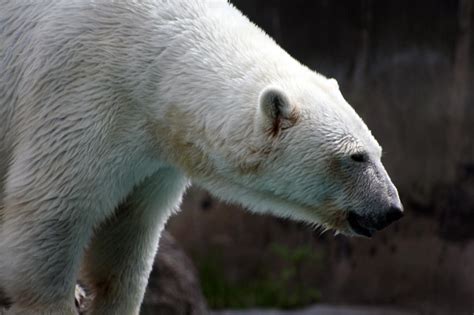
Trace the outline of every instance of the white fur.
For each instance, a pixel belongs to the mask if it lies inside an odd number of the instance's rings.
[[[366,150],[375,160],[380,161],[380,148],[363,122],[342,97],[336,82],[310,70],[292,58],[237,10],[224,0],[68,1],[1,0],[0,6],[0,176],[0,283],[15,302],[11,314],[73,314],[74,283],[85,249],[90,242],[83,264],[84,272],[96,288],[98,297],[91,310],[91,314],[137,314],[160,233],[171,211],[177,208],[189,178],[222,199],[240,203],[257,212],[268,212],[351,233],[341,220],[347,207],[375,209],[378,200],[385,196],[391,184],[380,162],[375,171],[356,175],[340,175],[345,166],[330,173],[333,160],[341,161],[357,150]],[[260,107],[259,96],[269,86],[281,92],[285,103],[282,128],[273,136],[268,131],[276,122]]]

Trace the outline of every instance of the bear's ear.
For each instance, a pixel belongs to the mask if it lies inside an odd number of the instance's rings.
[[[278,87],[271,86],[265,88],[261,93],[259,98],[260,108],[263,115],[267,121],[270,121],[271,125],[271,134],[276,135],[282,130],[291,127],[296,121],[295,109],[292,105],[286,93]]]

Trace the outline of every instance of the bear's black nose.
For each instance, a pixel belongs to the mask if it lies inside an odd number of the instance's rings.
[[[361,215],[353,211],[349,211],[347,215],[347,219],[352,230],[356,233],[363,236],[370,237],[376,232],[374,231],[380,230],[384,228],[403,217],[403,208],[400,203],[400,205],[392,205],[387,209],[378,213],[370,213],[363,215]]]
[[[378,230],[380,230],[384,228],[403,217],[403,210],[401,206],[394,205],[394,206],[389,207],[387,210],[383,211],[375,216],[373,221],[373,226]]]
[[[391,206],[386,216],[389,223],[389,224],[393,222],[398,220],[403,217],[403,208],[398,206]]]

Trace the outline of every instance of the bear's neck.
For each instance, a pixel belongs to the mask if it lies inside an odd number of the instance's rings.
[[[258,96],[266,86],[286,80],[304,67],[292,58],[261,30],[252,23],[237,10],[225,1],[201,1],[202,5],[195,9],[195,16],[184,16],[181,20],[175,17],[164,29],[157,28],[153,45],[161,47],[156,57],[142,86],[154,88],[159,87],[154,90],[149,90],[141,94],[151,96],[149,100],[162,117],[169,111],[185,112],[194,117],[193,122],[215,127],[218,134],[228,138],[228,132],[245,134],[244,130],[248,129],[245,123],[251,124],[258,106]]]
[[[139,77],[132,80],[140,84],[133,86],[135,98],[143,103],[150,111],[150,116],[156,118],[156,125],[166,126],[166,130],[158,128],[161,136],[174,145],[192,146],[194,151],[187,153],[191,155],[203,155],[195,148],[204,147],[223,154],[246,154],[242,147],[241,142],[251,142],[255,137],[255,123],[259,94],[266,86],[287,80],[305,68],[292,58],[269,37],[226,1],[192,1],[193,10],[168,14],[166,9],[173,10],[177,8],[161,8],[155,12],[157,21],[147,32],[152,35],[142,36],[151,39],[135,50],[154,56],[140,65],[141,69],[135,72]],[[186,148],[180,147],[180,151],[185,153]],[[200,167],[193,165],[192,170]]]

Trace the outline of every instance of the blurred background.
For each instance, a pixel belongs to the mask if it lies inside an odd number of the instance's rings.
[[[474,314],[474,149],[473,22],[474,9],[472,0],[314,0],[310,1],[232,0],[233,4],[270,35],[295,58],[326,76],[336,78],[346,99],[363,118],[384,149],[383,161],[399,191],[406,210],[405,217],[371,239],[336,237],[330,232],[322,235],[303,225],[271,217],[253,215],[236,207],[220,203],[205,192],[193,187],[187,194],[180,214],[173,217],[167,228],[190,259],[200,280],[200,286],[210,310],[267,308],[296,309],[318,304],[391,307],[418,314]],[[191,306],[181,314],[199,314]]]

